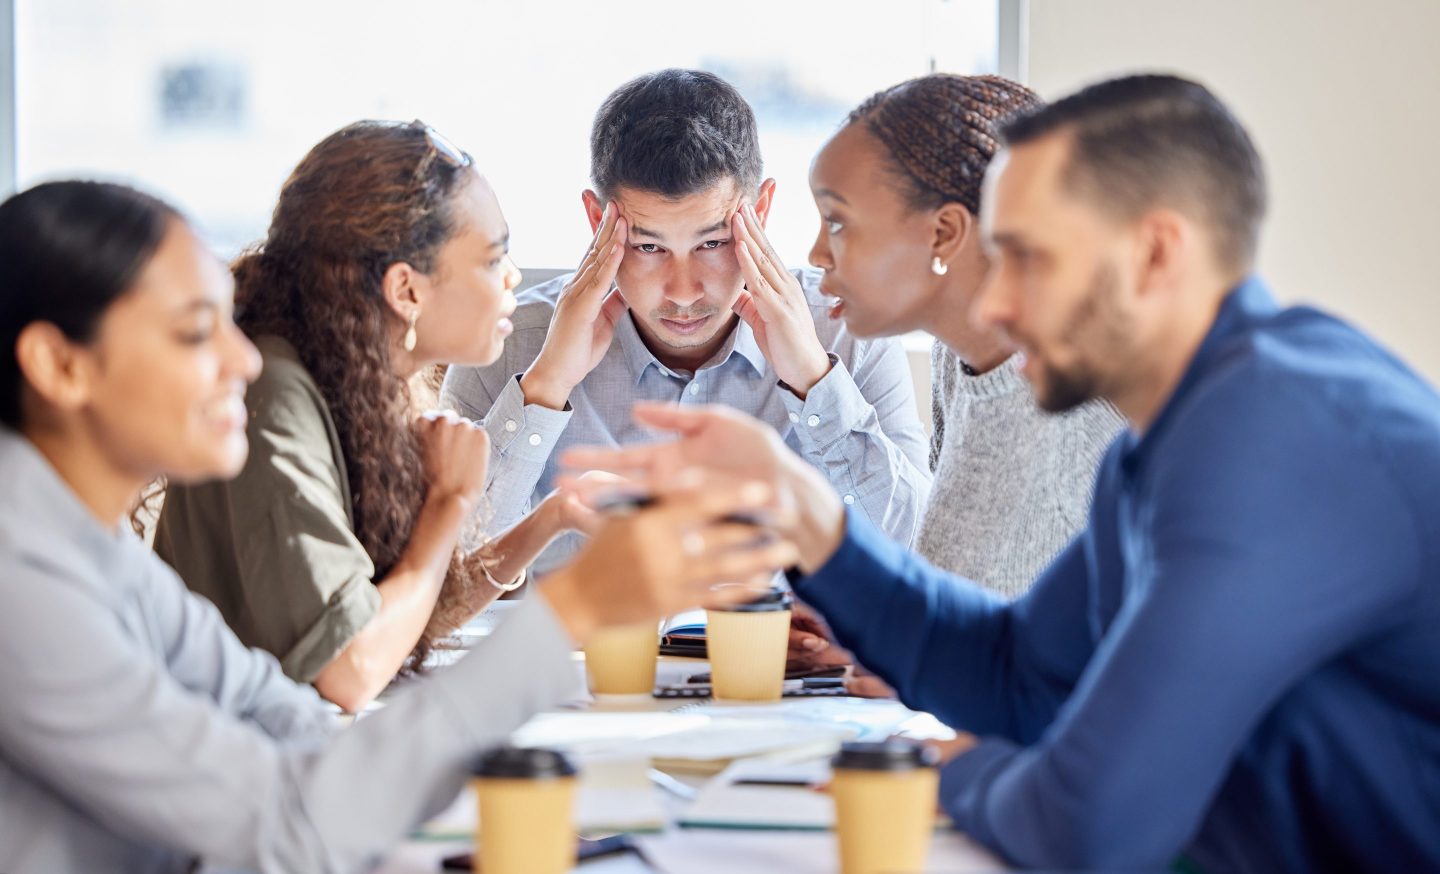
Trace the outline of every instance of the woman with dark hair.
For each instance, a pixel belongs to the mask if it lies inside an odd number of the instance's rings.
[[[990,266],[979,233],[982,179],[997,146],[997,125],[1007,114],[1039,105],[1039,98],[1024,86],[996,76],[930,75],[878,92],[859,106],[813,160],[810,182],[822,223],[809,260],[824,271],[821,290],[838,300],[831,313],[859,337],[925,331],[937,338],[932,351],[932,491],[916,537],[915,549],[937,565],[986,586],[1005,598],[1017,598],[1086,523],[1095,473],[1103,453],[1124,424],[1116,409],[1100,400],[1054,416],[1040,409],[1021,371],[1025,361],[1003,335],[973,327],[968,314]],[[829,651],[815,624],[797,620],[795,651],[819,662],[849,658]],[[752,216],[739,214],[735,227],[752,264],[775,258]],[[754,267],[752,284],[771,280]]]
[[[570,649],[602,625],[649,621],[708,599],[732,602],[748,597],[744,587],[708,588],[715,582],[764,574],[795,559],[792,545],[757,541],[753,526],[715,521],[735,512],[755,512],[769,495],[765,487],[680,485],[650,509],[606,522],[573,565],[549,576],[505,624],[453,668],[416,683],[387,708],[334,735],[332,713],[312,689],[285,678],[272,656],[244,647],[208,602],[196,596],[123,524],[140,488],[160,475],[179,483],[238,473],[247,455],[245,388],[261,369],[257,351],[231,320],[231,279],[172,208],[131,188],[66,181],[32,188],[0,205],[0,473],[10,496],[0,507],[0,852],[4,872],[113,871],[181,872],[202,863],[272,872],[356,871],[455,796],[474,756],[574,689]],[[473,468],[448,480],[473,495],[483,477]],[[653,550],[655,542],[689,542],[691,552]]]
[[[825,271],[824,290],[840,301],[832,312],[863,337],[921,330],[933,335],[931,464],[936,480],[914,546],[934,564],[983,584],[1007,598],[1018,597],[1085,524],[1095,472],[1103,453],[1124,424],[1111,405],[1099,400],[1058,416],[1041,410],[1021,372],[1025,360],[1002,334],[973,327],[969,313],[990,267],[979,234],[982,179],[997,146],[997,125],[1006,115],[1040,105],[1040,99],[1026,87],[1000,77],[933,74],[886,89],[865,101],[822,149],[812,165],[811,186],[823,220],[809,259]]]
[[[266,364],[250,395],[250,459],[232,481],[170,488],[157,528],[156,548],[193,590],[211,599],[243,641],[277,655],[285,672],[351,712],[360,709],[406,666],[417,666],[434,642],[451,634],[497,596],[523,582],[523,569],[555,536],[586,523],[585,508],[557,492],[501,538],[471,550],[455,548],[467,519],[484,523],[478,508],[489,451],[486,432],[453,416],[435,415],[414,423],[410,381],[436,364],[489,364],[501,354],[520,276],[508,256],[508,229],[494,194],[467,154],[421,123],[356,122],[311,149],[283,186],[266,240],[235,263],[237,322],[260,350]],[[602,243],[615,230],[611,221],[596,236]]]

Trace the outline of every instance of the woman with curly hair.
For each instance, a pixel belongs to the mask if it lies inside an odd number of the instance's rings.
[[[259,349],[266,364],[250,393],[250,458],[238,477],[228,482],[171,487],[159,520],[155,546],[193,590],[211,599],[243,641],[277,655],[287,676],[313,684],[322,695],[350,712],[363,707],[404,668],[417,666],[436,641],[449,635],[502,592],[520,585],[525,565],[556,535],[588,521],[576,499],[554,494],[504,536],[469,552],[455,547],[468,520],[484,522],[479,502],[489,450],[485,431],[447,414],[414,419],[410,382],[441,363],[486,364],[500,356],[520,276],[508,256],[508,229],[489,184],[477,173],[469,156],[422,123],[359,122],[328,136],[302,160],[283,187],[266,240],[234,263],[237,322]],[[615,273],[609,257],[592,257],[587,281],[604,282]],[[607,246],[616,224],[610,221],[596,237]]]

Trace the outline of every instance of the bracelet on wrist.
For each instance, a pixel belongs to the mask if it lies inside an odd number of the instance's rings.
[[[492,574],[488,565],[483,558],[477,556],[477,562],[486,580],[496,589],[503,593],[513,592],[525,584],[527,577],[527,570],[523,567],[516,579],[509,583],[502,583],[496,580]]]

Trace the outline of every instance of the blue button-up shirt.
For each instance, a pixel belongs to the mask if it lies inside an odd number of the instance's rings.
[[[727,405],[771,424],[791,448],[824,472],[843,498],[889,535],[906,544],[913,538],[930,487],[927,440],[916,409],[913,384],[904,351],[897,339],[858,340],[840,322],[829,318],[816,270],[794,270],[807,294],[819,339],[831,357],[832,369],[802,399],[779,385],[777,375],[762,353],[749,326],[741,320],[714,357],[694,373],[669,369],[648,350],[628,313],[618,321],[611,347],[593,371],[571,392],[568,409],[560,411],[525,403],[518,379],[541,351],[565,276],[523,291],[512,319],[515,329],[500,359],[489,367],[451,367],[442,390],[442,402],[469,418],[483,421],[493,444],[487,489],[489,532],[505,530],[551,490],[558,472],[557,453],[570,445],[618,446],[657,440],[657,433],[633,422],[630,412],[635,400]],[[540,575],[564,563],[581,545],[578,534],[559,539],[535,562],[534,571]]]
[[[1440,396],[1400,362],[1353,328],[1308,308],[1279,309],[1261,283],[1252,278],[1231,294],[1177,389],[1145,436],[1122,433],[1100,467],[1089,525],[1020,600],[1008,605],[896,548],[852,513],[845,542],[830,562],[796,589],[823,612],[843,643],[900,690],[902,699],[984,739],[942,771],[941,800],[957,825],[1016,863],[1041,867],[1161,868],[1184,855],[1207,871],[1440,870]]]

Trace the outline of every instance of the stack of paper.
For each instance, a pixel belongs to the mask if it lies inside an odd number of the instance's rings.
[[[906,730],[920,716],[897,702],[846,698],[809,698],[758,704],[734,704],[707,702],[684,704],[665,712],[597,710],[541,714],[512,735],[515,745],[559,748],[583,759],[604,758],[648,759],[663,770],[703,774],[718,773],[735,760],[756,757],[782,761],[801,761],[833,754],[846,739],[877,740]]]
[[[736,759],[757,756],[780,757],[795,761],[834,753],[842,742],[860,736],[857,727],[828,721],[799,721],[761,712],[713,715],[704,707],[687,707],[670,712],[585,712],[542,714],[515,733],[511,741],[518,745],[560,748],[583,760],[614,758],[646,759],[663,770],[705,774],[718,772]]]
[[[779,720],[798,726],[823,726],[843,732],[859,740],[882,740],[894,734],[911,734],[911,728],[932,717],[912,711],[897,701],[891,700],[832,697],[828,698],[793,698],[765,704],[748,704],[713,701],[697,704],[678,712],[704,713],[714,719]]]

